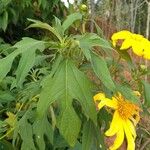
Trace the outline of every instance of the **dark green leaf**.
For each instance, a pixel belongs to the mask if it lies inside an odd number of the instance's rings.
[[[92,91],[92,85],[91,83],[86,76],[75,67],[71,61],[67,60],[60,64],[53,78],[52,79],[51,74],[44,82],[44,87],[40,95],[40,99],[38,105],[38,109],[39,115],[43,116],[49,105],[55,101],[61,98],[61,97],[64,93],[66,88],[66,83],[68,88],[67,90],[69,90],[69,94],[73,97],[72,98],[78,99],[81,104],[83,108],[84,113],[88,116],[95,122],[96,122],[96,113],[94,104],[92,98],[93,100]],[[67,79],[67,82],[64,81]]]
[[[73,108],[71,103],[72,99],[70,99],[68,94],[66,90],[66,94],[64,98],[63,100],[62,98],[62,108],[61,115],[58,120],[58,127],[60,131],[60,132],[69,144],[69,145],[73,147],[76,143],[80,129],[81,125],[81,122],[79,118]]]
[[[14,132],[13,143],[14,144],[18,134],[19,134],[22,140],[21,146],[21,150],[36,150],[35,145],[33,139],[33,135],[32,126],[28,121],[28,119],[32,117],[32,114],[30,110],[28,111],[27,111],[23,117],[16,123],[16,127]]]
[[[115,91],[115,87],[116,88],[112,79],[109,71],[105,60],[100,56],[99,56],[93,52],[91,52],[91,59],[92,67],[95,73],[106,87],[110,90],[113,91]]]
[[[44,118],[38,119],[36,120],[33,125],[33,133],[35,136],[36,143],[39,149],[41,150],[45,150],[45,144],[44,135],[47,136],[47,137],[51,144],[52,143],[53,145],[53,130],[51,125],[48,121],[46,116],[42,117]]]
[[[97,126],[96,128],[95,125],[91,122],[93,121],[88,120],[90,121],[85,122],[84,126],[83,127],[82,143],[82,150],[93,150],[91,149],[98,150],[105,150],[104,139],[101,135],[100,130]]]
[[[38,113],[41,118],[45,113],[49,105],[55,101],[58,100],[61,105],[61,116],[59,116],[59,121],[58,126],[60,130],[60,131],[68,143],[72,146],[76,143],[76,139],[77,139],[81,124],[80,120],[75,112],[73,106],[72,108],[72,103],[73,99],[77,99],[81,104],[83,111],[87,117],[87,118],[91,118],[95,123],[96,125],[96,112],[95,107],[94,105],[91,90],[92,92],[92,85],[91,83],[82,72],[79,71],[70,60],[64,60],[59,66],[56,72],[52,78],[51,74],[46,80],[43,85],[43,89],[40,95],[40,97],[37,108]],[[76,122],[76,124],[73,123]]]

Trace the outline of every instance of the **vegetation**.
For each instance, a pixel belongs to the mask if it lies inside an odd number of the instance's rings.
[[[109,40],[110,34],[103,27],[100,22],[112,24],[112,31],[121,30],[125,28],[121,24],[118,28],[119,21],[116,16],[109,15],[107,19],[95,17],[93,11],[104,6],[102,12],[95,11],[101,15],[105,14],[107,6],[114,11],[113,6],[121,6],[122,2],[108,1],[98,1],[94,4],[89,0],[87,5],[76,1],[67,8],[59,0],[40,0],[36,1],[26,0],[0,0],[0,31],[1,35],[0,44],[0,149],[17,150],[66,150],[101,150],[109,148],[112,150],[118,149],[120,146],[125,149],[132,150],[137,149],[150,149],[150,138],[149,140],[150,130],[148,125],[149,121],[150,93],[149,75],[150,71],[148,63],[149,58],[150,41],[141,34],[135,34],[134,31],[143,31],[142,28],[147,28],[146,33],[148,33],[148,26],[144,27],[139,25],[139,29],[135,24],[140,23],[136,20],[134,26],[126,26],[126,30],[114,33]],[[141,0],[130,3],[125,0],[126,6],[136,3],[136,4],[145,5],[150,2],[140,4]],[[141,18],[141,13],[137,12],[136,18]],[[125,20],[120,16],[127,24],[130,20]],[[142,11],[147,12],[147,8]],[[117,24],[113,23],[115,19]],[[118,128],[115,127],[118,122]],[[118,136],[114,137],[115,133]],[[137,32],[142,34],[144,32]]]

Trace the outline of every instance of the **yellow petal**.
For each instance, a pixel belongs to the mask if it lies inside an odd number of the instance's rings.
[[[113,34],[111,38],[114,42],[114,40],[122,39],[126,39],[131,37],[132,33],[128,31],[124,30]]]
[[[119,115],[117,111],[115,111],[113,116],[112,123],[111,121],[110,127],[105,133],[106,136],[112,136],[116,134],[119,129],[119,127],[121,123],[120,124],[120,119]],[[117,122],[117,126],[116,124]]]
[[[146,38],[143,37],[143,35],[137,34],[132,33],[131,38],[132,36],[132,39],[136,41],[140,41]]]
[[[117,41],[118,40],[113,40],[112,43],[114,47],[116,47]]]
[[[143,54],[144,52],[143,57],[146,59],[150,59],[150,42],[146,44],[145,45],[144,51]]]
[[[116,138],[113,145],[110,147],[110,150],[115,150],[119,148],[122,144],[124,140],[124,132],[122,124],[120,124],[119,127],[119,129],[116,135]]]
[[[135,41],[132,45],[132,49],[135,54],[139,56],[143,56],[144,54],[144,48],[141,42],[137,42]]]
[[[101,101],[98,105],[99,110],[100,109],[104,106],[107,106],[111,108],[116,109],[117,107],[117,103],[114,101],[108,98],[105,98],[101,99]]]
[[[126,123],[123,124],[126,137],[128,145],[127,143],[127,150],[135,150],[135,142],[131,132],[128,127]]]
[[[122,50],[130,48],[132,45],[133,40],[129,38],[127,40],[126,38],[123,42],[121,48],[120,46],[120,50]]]
[[[130,117],[130,119],[133,123],[135,127],[136,126],[140,119],[140,117],[139,112],[138,112],[133,115],[135,115],[134,119],[133,117]]]
[[[98,101],[102,101],[100,100],[105,98],[105,94],[103,93],[99,93],[95,95],[94,98],[94,102]]]
[[[132,134],[134,139],[136,138],[136,134],[135,127],[131,121],[129,120],[126,121],[126,122],[129,129]]]

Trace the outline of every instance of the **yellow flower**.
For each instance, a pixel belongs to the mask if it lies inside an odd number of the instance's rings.
[[[113,46],[116,47],[117,41],[120,40],[125,40],[131,38],[131,34],[132,36],[131,32],[124,30],[113,34],[111,38],[112,40]],[[130,46],[128,47],[127,45],[128,49]]]
[[[141,35],[132,33],[128,31],[124,30],[113,34],[111,40],[112,38],[112,43],[114,47],[116,47],[118,40],[123,40],[121,45],[120,50],[125,50],[131,48],[132,48],[133,51],[136,55],[141,56],[145,59],[150,59],[150,41],[145,38]]]
[[[106,136],[111,136],[116,135],[116,138],[113,145],[108,149],[113,150],[115,150],[119,148],[123,142],[125,137],[126,137],[128,145],[127,148],[127,150],[134,150],[135,148],[135,142],[136,134],[135,127],[139,120],[140,119],[139,114],[140,108],[136,105],[132,103],[127,100],[119,93],[116,95],[112,97],[112,100],[108,98],[107,99],[103,93],[99,93],[94,96],[94,102],[99,101],[98,108],[100,109],[105,106],[109,107],[114,110],[113,118],[109,128],[105,133]]]

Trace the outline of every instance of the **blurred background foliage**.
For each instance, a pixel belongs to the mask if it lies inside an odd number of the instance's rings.
[[[103,31],[106,37],[110,37],[113,32],[117,30],[127,29],[133,32],[139,33],[146,36],[146,30],[148,25],[147,21],[148,13],[148,4],[146,0],[89,0],[61,0],[63,1],[57,0],[0,0],[0,36],[7,42],[11,43],[21,37],[26,36],[31,36],[35,33],[37,35],[41,33],[34,32],[33,34],[30,30],[25,30],[28,24],[27,18],[37,19],[51,24],[54,18],[54,15],[62,19],[68,14],[75,12],[79,8],[81,4],[87,4],[91,18],[96,21]],[[93,23],[90,24],[89,29],[91,32],[93,29]]]

